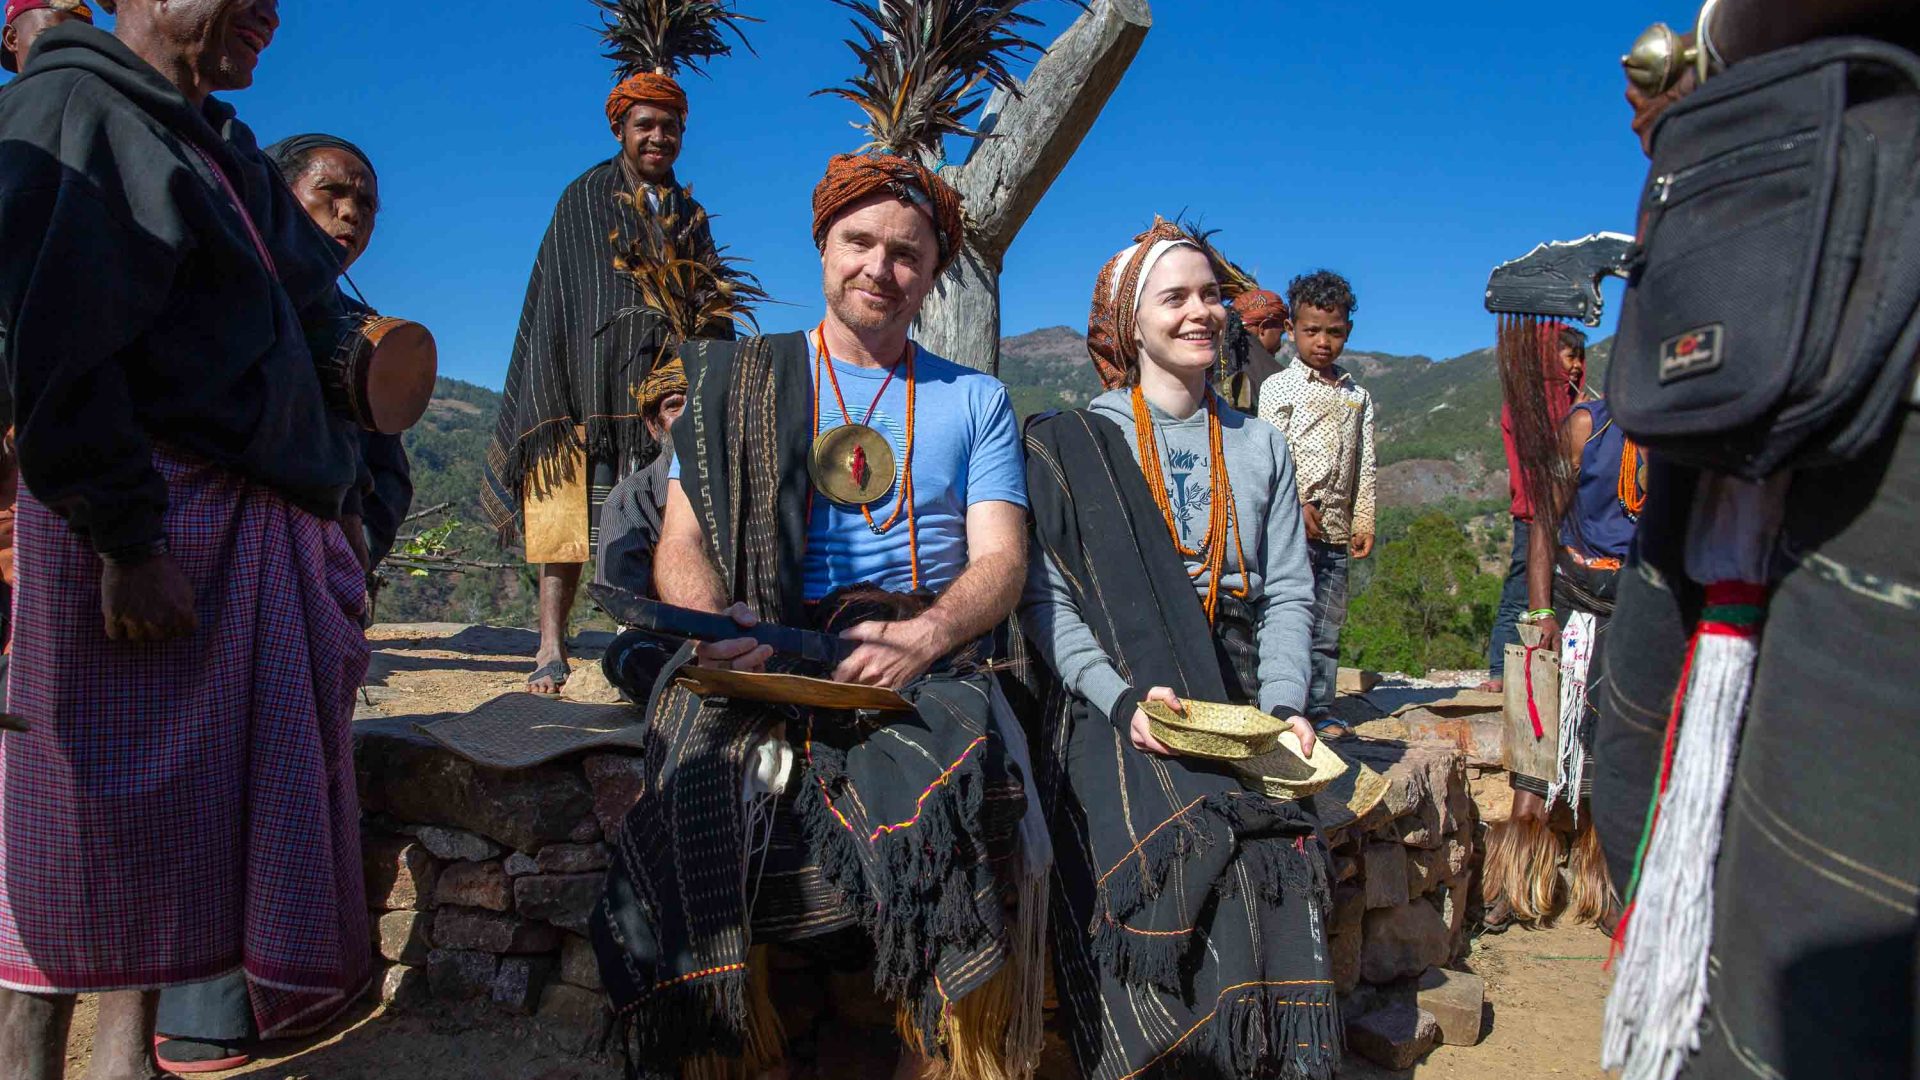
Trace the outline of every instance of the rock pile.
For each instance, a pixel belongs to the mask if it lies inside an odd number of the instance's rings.
[[[1353,740],[1339,744],[1340,753],[1380,771],[1388,781],[1386,796],[1366,815],[1357,819],[1342,808],[1319,807],[1333,859],[1335,887],[1330,942],[1334,975],[1351,1048],[1389,1068],[1406,1068],[1439,1041],[1437,1019],[1401,991],[1424,978],[1446,980],[1440,969],[1466,958],[1472,910],[1477,904],[1478,812],[1469,793],[1465,755],[1452,747]],[[1474,1001],[1472,1036],[1447,1041],[1477,1042],[1479,1002]]]
[[[525,770],[501,771],[473,765],[414,730],[409,719],[364,720],[355,728],[361,796],[366,818],[363,847],[376,950],[387,965],[380,985],[383,1002],[405,1005],[426,999],[485,1000],[511,1013],[536,1016],[559,1045],[576,1054],[598,1045],[606,1015],[595,958],[585,936],[588,916],[600,893],[610,854],[604,839],[639,794],[642,773],[638,758],[607,753]]]

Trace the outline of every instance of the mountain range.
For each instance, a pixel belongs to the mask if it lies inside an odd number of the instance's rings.
[[[1492,347],[1447,359],[1351,351],[1341,360],[1375,399],[1380,471],[1380,502],[1383,510],[1441,503],[1489,505],[1506,497],[1506,473],[1498,422],[1501,393]],[[480,515],[481,465],[500,405],[499,392],[469,383],[441,378],[427,415],[405,436],[415,479],[417,511],[446,504],[447,510],[422,524],[449,519],[459,522],[447,544],[451,552],[479,561],[504,561]],[[382,621],[494,621],[527,626],[532,615],[533,579],[526,571],[488,570],[420,577],[389,570],[378,613]],[[1100,389],[1081,333],[1061,325],[1006,338],[1002,342],[1000,374],[1020,415],[1083,405]],[[1610,350],[1611,338],[1590,348],[1591,380],[1598,386]]]

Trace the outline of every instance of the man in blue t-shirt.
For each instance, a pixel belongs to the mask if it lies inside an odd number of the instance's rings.
[[[607,991],[619,1016],[714,1014],[714,1001],[748,998],[756,961],[744,947],[885,923],[872,937],[877,983],[919,1036],[902,1049],[901,1076],[929,1076],[945,1045],[999,1046],[1008,1039],[1004,1008],[972,1008],[969,998],[1005,971],[1015,986],[1043,962],[1035,943],[1050,862],[1021,728],[997,688],[982,641],[1010,616],[1023,588],[1027,559],[1025,472],[1018,425],[999,381],[916,347],[908,333],[923,302],[964,241],[958,194],[926,168],[901,157],[836,157],[814,196],[827,312],[812,331],[683,347],[688,403],[672,430],[675,452],[654,566],[654,590],[664,603],[730,615],[744,628],[765,620],[837,633],[847,652],[834,666],[781,657],[782,670],[898,690],[907,710],[868,715],[791,704],[791,684],[744,680],[724,697],[689,694],[671,669],[629,692],[647,702],[660,768],[615,835],[615,859],[591,929]],[[685,1060],[753,1045],[743,1065],[748,1074],[776,1074],[780,1050],[749,1040],[745,1023],[722,1028],[633,1022],[630,1029],[639,1060]],[[701,645],[698,664],[759,672],[773,659],[769,649],[748,638]],[[755,820],[777,839],[755,848]],[[966,1030],[994,1015],[997,1031]],[[1024,897],[1010,914],[1002,897]]]
[[[895,481],[865,505],[837,503],[816,487],[809,492],[802,569],[804,601],[817,602],[846,587],[867,583],[898,594],[924,590],[939,594],[931,608],[911,620],[854,626],[842,635],[862,644],[835,672],[836,680],[899,687],[919,677],[936,661],[988,632],[1007,617],[1019,595],[1026,554],[1024,466],[1017,423],[1006,389],[997,379],[923,350],[909,340],[909,330],[942,265],[941,241],[928,211],[883,192],[856,203],[832,218],[821,245],[827,315],[805,338],[815,436],[852,423],[878,431],[892,451]],[[682,456],[673,465],[655,571],[658,594],[666,602],[707,611],[728,607],[703,524],[681,486]],[[702,647],[701,662],[758,671],[771,651],[743,638]],[[748,627],[758,618],[744,603],[728,608]]]

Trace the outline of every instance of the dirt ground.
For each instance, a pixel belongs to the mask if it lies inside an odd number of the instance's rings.
[[[1597,1061],[1606,976],[1601,970],[1608,942],[1599,932],[1585,928],[1565,927],[1536,931],[1515,930],[1478,940],[1468,965],[1488,980],[1490,1025],[1480,1046],[1441,1046],[1409,1072],[1385,1071],[1351,1056],[1341,1076],[1350,1080],[1532,1080],[1542,1077],[1604,1078]],[[391,1011],[362,1006],[317,1039],[271,1045],[271,1056],[238,1071],[209,1076],[294,1080],[619,1080],[618,1062],[574,1059],[557,1050],[534,1022],[482,1007]],[[93,1002],[82,1000],[70,1045],[69,1077],[82,1076],[93,1029]],[[824,1046],[821,1075],[835,1079],[887,1075],[870,1054],[859,1064]]]

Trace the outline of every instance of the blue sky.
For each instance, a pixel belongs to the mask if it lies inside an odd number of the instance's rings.
[[[1281,292],[1290,275],[1325,265],[1351,277],[1360,298],[1354,348],[1447,357],[1489,344],[1492,326],[1479,301],[1489,267],[1540,242],[1605,229],[1629,230],[1645,163],[1628,127],[1617,57],[1650,20],[1685,20],[1689,9],[1625,0],[1604,4],[1544,4],[1506,0],[1451,5],[1408,0],[1154,0],[1155,27],[1100,120],[1007,256],[1002,327],[1009,334],[1060,324],[1082,327],[1098,265],[1160,213],[1200,216],[1229,255]],[[283,25],[252,89],[230,98],[263,139],[327,129],[364,145],[380,170],[386,212],[355,277],[375,306],[431,324],[441,342],[443,373],[498,388],[504,376],[529,267],[560,190],[614,150],[601,108],[610,79],[589,0],[473,0],[460,4],[282,0]],[[717,62],[709,79],[687,78],[692,116],[680,174],[715,216],[715,232],[789,306],[767,309],[761,323],[778,331],[818,319],[818,260],[809,240],[809,195],[827,156],[859,144],[851,104],[809,94],[850,75],[847,11],[823,0],[740,0],[741,8],[766,20],[749,31],[757,52]],[[1037,0],[1048,40],[1076,14],[1063,0]]]

